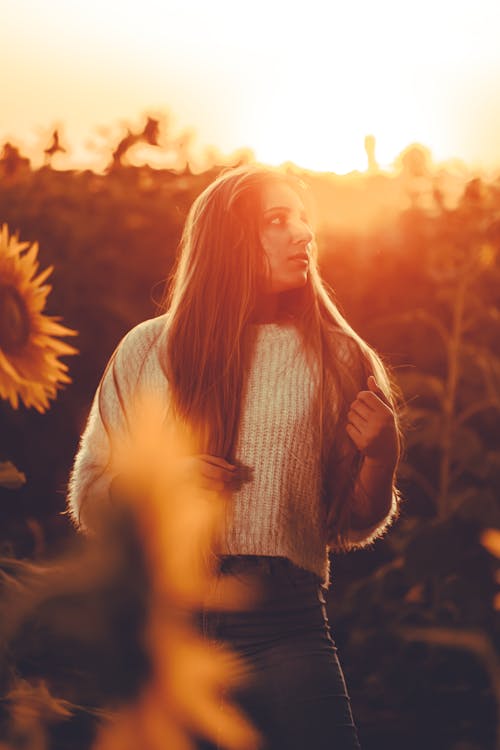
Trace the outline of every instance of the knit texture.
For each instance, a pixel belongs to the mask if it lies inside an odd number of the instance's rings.
[[[302,349],[298,330],[291,324],[284,325],[271,323],[257,326],[254,353],[245,392],[236,451],[236,459],[250,470],[252,479],[230,498],[219,553],[283,556],[299,566],[315,573],[326,583],[329,578],[329,564],[324,507],[320,500],[322,484],[314,378]],[[123,338],[110,361],[97,391],[75,460],[69,484],[68,508],[75,522],[87,523],[87,515],[108,497],[110,484],[113,478],[112,439],[113,434],[127,435],[132,418],[131,407],[138,392],[145,391],[158,399],[165,415],[168,407],[168,384],[160,364],[160,354],[164,347],[167,328],[166,315],[138,324]],[[356,530],[352,546],[360,546],[381,534],[395,514],[394,507],[387,518],[370,529]]]
[[[275,555],[286,557],[299,566],[315,572],[324,580],[327,576],[328,563],[325,520],[320,502],[321,482],[317,416],[314,407],[314,380],[301,347],[299,333],[293,325],[264,324],[257,326],[255,348],[244,401],[236,452],[238,460],[253,469],[253,479],[234,495],[234,504],[228,516],[226,533],[222,535],[224,553]]]

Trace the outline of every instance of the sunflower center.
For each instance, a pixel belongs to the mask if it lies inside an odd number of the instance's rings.
[[[7,353],[12,353],[25,345],[29,337],[30,329],[30,320],[29,313],[23,298],[16,288],[10,285],[5,285],[0,283],[0,348]]]

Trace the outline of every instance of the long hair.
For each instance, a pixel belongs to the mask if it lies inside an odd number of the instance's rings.
[[[300,194],[302,189],[297,179],[276,169],[259,165],[246,165],[223,172],[195,201],[188,214],[180,245],[180,251],[165,304],[168,312],[168,333],[164,364],[170,390],[172,414],[190,429],[202,451],[234,461],[241,406],[252,353],[254,327],[249,325],[255,318],[267,268],[266,259],[259,237],[262,186],[275,181],[286,182]],[[280,295],[282,313],[294,319],[307,357],[317,378],[318,435],[323,475],[323,494],[326,507],[331,545],[341,549],[345,545],[349,515],[349,500],[360,466],[360,454],[345,433],[348,410],[358,391],[365,388],[368,375],[372,373],[393,406],[393,392],[386,369],[377,353],[352,329],[340,312],[319,273],[314,243],[306,285]]]

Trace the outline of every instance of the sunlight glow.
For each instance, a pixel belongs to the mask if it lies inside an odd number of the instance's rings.
[[[4,8],[0,38],[0,67],[13,71],[2,95],[1,136],[36,146],[55,123],[63,123],[73,143],[93,139],[96,127],[134,121],[148,110],[170,112],[177,126],[196,129],[199,146],[213,145],[225,152],[249,145],[261,160],[276,163],[290,160],[309,168],[344,172],[367,168],[363,142],[367,132],[376,135],[378,163],[388,165],[409,142],[422,141],[439,159],[458,157],[486,164],[499,159],[500,110],[491,101],[500,80],[500,47],[497,42],[500,8],[497,0],[478,0],[473,9],[448,0],[438,3],[423,0],[412,8],[395,0],[341,2],[310,0],[306,9],[259,0],[249,4],[226,0],[207,3],[202,0],[87,1],[84,6],[53,0],[50,15],[45,4],[32,0],[20,0]],[[483,114],[479,125],[488,136],[477,139],[470,114],[471,105]],[[485,125],[491,112],[495,122]]]

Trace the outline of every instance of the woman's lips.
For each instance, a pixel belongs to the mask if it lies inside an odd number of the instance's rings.
[[[300,255],[296,255],[291,257],[290,260],[301,263],[302,264],[308,265],[309,263],[309,257],[306,255],[302,254]]]

